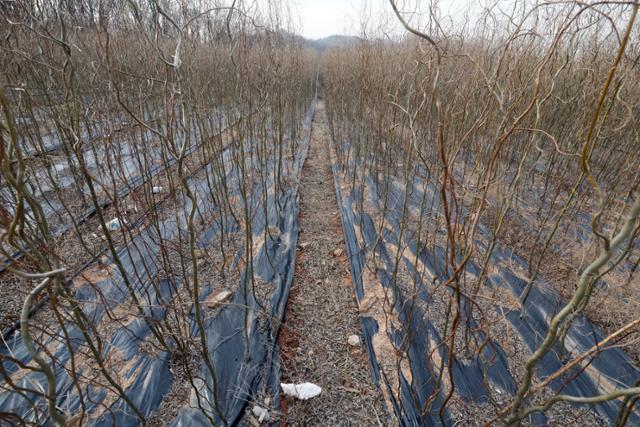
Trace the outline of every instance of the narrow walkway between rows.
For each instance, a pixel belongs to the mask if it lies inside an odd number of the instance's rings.
[[[289,383],[312,382],[322,387],[321,395],[307,401],[301,401],[283,398],[283,425],[340,425],[377,426],[386,424],[379,391],[372,383],[369,364],[362,342],[358,320],[358,309],[351,280],[331,172],[329,152],[329,131],[323,102],[318,100],[312,124],[309,153],[302,172],[300,187],[301,204],[299,221],[300,231],[294,280],[281,336],[282,360],[282,382]]]

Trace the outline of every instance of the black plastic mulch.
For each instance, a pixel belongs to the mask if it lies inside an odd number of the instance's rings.
[[[194,391],[188,405],[182,409],[172,425],[209,425],[211,419],[217,424],[235,425],[243,418],[246,406],[252,400],[270,395],[273,408],[279,407],[279,367],[277,337],[293,278],[295,250],[297,241],[298,185],[282,188],[278,195],[269,194],[265,215],[263,187],[258,182],[248,197],[253,214],[251,223],[254,239],[263,235],[266,227],[280,230],[254,251],[253,271],[246,270],[241,274],[242,279],[230,302],[205,322],[208,352],[214,367],[217,386],[214,393],[212,373],[204,366],[200,368],[200,395],[205,397],[198,406]],[[119,253],[119,258],[136,294],[145,307],[144,317],[138,316],[107,338],[103,350],[103,358],[113,350],[120,351],[127,367],[122,374],[129,384],[124,392],[146,419],[157,409],[175,381],[170,369],[170,355],[168,350],[153,354],[141,350],[141,345],[153,335],[146,319],[161,320],[164,314],[163,306],[169,303],[182,284],[180,279],[158,280],[161,242],[173,239],[185,229],[186,215],[177,215],[161,221],[159,228],[147,227],[135,236]],[[69,365],[71,355],[61,332],[47,340],[45,345],[54,348],[56,374],[57,406],[71,416],[79,412],[83,400],[90,418],[88,425],[106,425],[131,426],[140,424],[139,418],[123,399],[118,399],[100,416],[93,415],[105,401],[108,392],[92,385],[80,387],[83,396],[78,396],[77,385],[62,368]],[[38,372],[26,372],[15,384],[21,391],[5,391],[0,394],[0,411],[14,414],[26,421],[42,425],[53,424],[46,416],[46,405],[39,392],[47,388],[43,375]],[[81,286],[76,293],[77,300],[84,301],[82,308],[93,324],[99,324],[106,312],[128,302],[131,297],[119,272],[115,269],[109,278],[97,284]],[[12,358],[25,365],[31,359],[18,335],[9,341],[1,351],[3,376],[13,374],[22,369]],[[312,106],[307,113],[295,157],[284,166],[291,171],[291,182],[296,182],[308,150],[308,136],[313,110]],[[208,196],[207,179],[191,180],[192,190],[198,194],[198,212],[211,212],[217,209]],[[200,236],[198,245],[205,248],[213,243],[223,220],[228,231],[238,226],[229,217],[213,221]],[[272,288],[267,303],[255,300],[252,288],[251,273]],[[67,325],[68,342],[75,350],[86,342],[78,326]],[[214,290],[215,284],[204,285],[200,298],[203,302]],[[268,185],[272,187],[275,165],[270,162],[267,166]],[[227,182],[232,183],[238,179],[239,171],[232,167],[227,176]],[[190,332],[195,337],[199,331],[191,309]],[[186,214],[191,208],[187,199],[181,210]],[[217,409],[214,400],[216,394],[218,398]],[[237,260],[244,249],[239,249]]]
[[[390,278],[396,267],[387,250],[387,243],[405,245],[412,255],[401,260],[418,285],[416,290],[420,299],[429,304],[431,280],[445,280],[451,272],[446,271],[445,250],[439,247],[432,250],[422,247],[418,250],[414,236],[405,231],[399,243],[400,228],[405,192],[399,185],[388,183],[389,193],[386,200],[385,228],[382,236],[378,236],[373,220],[366,212],[360,212],[361,189],[356,188],[352,194],[342,194],[340,176],[341,167],[334,156],[332,168],[356,296],[359,301],[364,300],[363,271],[368,254],[374,253],[381,263],[376,274],[379,286],[391,288],[395,294],[393,310],[402,324],[402,331],[387,331],[387,338],[410,360],[411,380],[398,370],[400,384],[393,384],[380,368],[372,341],[379,328],[377,320],[361,315],[360,322],[375,382],[388,389],[392,407],[401,425],[414,426],[453,425],[456,421],[443,404],[444,396],[437,384],[438,370],[426,355],[434,350],[431,343],[441,344],[436,350],[441,358],[448,358],[448,350],[429,318],[418,304],[411,304],[411,295],[404,295],[401,286],[392,286]],[[517,389],[516,379],[510,373],[506,354],[498,343],[492,341],[466,363],[454,355],[452,366],[456,396],[464,402],[488,403],[491,395],[513,396]],[[552,392],[580,396],[593,396],[602,393],[607,382],[618,387],[632,386],[640,377],[640,370],[621,349],[606,349],[590,361],[590,370],[573,369],[549,385]],[[541,280],[531,293],[526,303],[524,318],[517,312],[501,308],[513,329],[530,350],[537,348],[547,331],[548,321],[561,306],[560,296]],[[571,326],[565,344],[557,343],[540,364],[536,373],[541,379],[563,367],[562,355],[569,354],[569,350],[581,352],[591,348],[605,337],[601,329],[581,315]],[[525,261],[508,249],[498,245],[494,251],[491,261],[498,272],[490,277],[489,285],[508,291],[519,299],[526,284],[503,265],[526,265]],[[437,212],[440,207],[439,195],[432,185],[426,185],[428,195],[423,192],[424,183],[415,176],[407,194],[409,207],[420,210],[423,197],[427,198],[427,206],[433,205]],[[613,400],[592,407],[602,417],[614,422],[620,409],[620,401]],[[374,208],[381,210],[382,206],[374,180],[366,175],[365,182]],[[477,328],[474,319],[463,317],[462,324],[469,323],[473,341],[484,343],[487,337]],[[547,418],[542,413],[533,413],[527,421],[534,426],[547,425]],[[471,261],[466,268],[466,273],[477,277],[479,270]],[[629,419],[630,425],[640,424],[640,414],[636,411]],[[415,260],[416,254],[422,269],[429,274],[424,275],[416,271]],[[346,169],[345,176],[352,176],[355,160]],[[489,231],[480,225],[480,236],[490,237]],[[467,313],[468,302],[462,298],[463,314]],[[364,241],[358,240],[357,227]],[[413,335],[405,340],[408,330]]]

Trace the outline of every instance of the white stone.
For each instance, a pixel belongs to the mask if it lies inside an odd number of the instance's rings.
[[[359,335],[352,335],[348,337],[348,344],[353,347],[357,347],[360,346],[361,343]]]

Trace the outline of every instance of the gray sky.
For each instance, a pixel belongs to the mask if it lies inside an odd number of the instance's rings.
[[[295,0],[296,5],[293,10],[298,9],[297,15],[301,17],[302,33],[306,38],[320,38],[335,34],[353,34],[358,32],[353,21],[358,14],[359,10],[365,2],[364,0]]]
[[[308,38],[320,38],[335,34],[349,34],[356,35],[360,33],[360,16],[367,16],[366,23],[373,25],[377,24],[381,19],[387,23],[386,27],[393,29],[399,29],[399,25],[392,15],[392,11],[387,0],[293,0],[290,5],[294,14],[300,17],[302,35]],[[455,15],[479,2],[479,0],[447,0],[439,2],[442,13]]]

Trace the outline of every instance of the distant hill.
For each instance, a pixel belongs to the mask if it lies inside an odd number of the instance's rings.
[[[329,48],[335,47],[339,47],[348,46],[358,43],[361,39],[356,36],[332,35],[324,38],[311,40],[309,39],[306,40],[307,45],[321,52]]]

